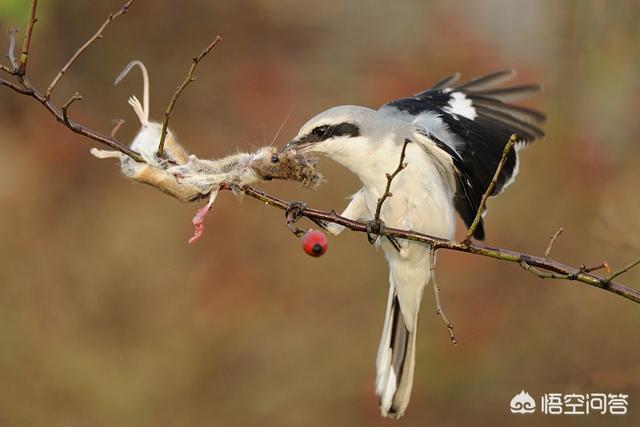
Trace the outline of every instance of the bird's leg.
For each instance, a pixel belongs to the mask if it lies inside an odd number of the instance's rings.
[[[431,280],[433,286],[436,305],[436,314],[441,317],[448,331],[450,339],[453,345],[457,345],[457,340],[454,334],[454,328],[447,318],[442,308],[439,295],[440,289],[437,284],[435,276],[435,264],[436,266],[435,248],[431,246],[430,251],[430,260]]]
[[[298,237],[302,235],[305,231],[299,228],[294,225],[300,217],[302,213],[307,206],[304,202],[298,201],[291,201],[285,211],[286,224],[289,229],[292,233]]]

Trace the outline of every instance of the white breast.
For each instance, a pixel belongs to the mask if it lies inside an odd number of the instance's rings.
[[[407,145],[405,159],[406,167],[394,178],[391,188],[392,196],[385,201],[380,216],[387,226],[413,230],[443,238],[452,238],[455,231],[455,218],[451,177],[451,167],[445,156],[439,156],[437,152],[432,155],[427,154],[418,140]],[[398,166],[402,146],[394,141],[389,141],[381,145],[376,157],[384,160],[369,169],[360,177],[365,185],[365,195],[370,218],[374,217],[378,199],[384,192],[387,182],[386,173],[393,173]]]

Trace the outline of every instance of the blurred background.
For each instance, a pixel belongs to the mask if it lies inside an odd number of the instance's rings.
[[[587,285],[541,280],[511,264],[464,254],[440,252],[438,275],[446,312],[456,327],[459,346],[452,347],[428,289],[423,302],[413,397],[406,416],[397,422],[381,419],[373,391],[375,355],[387,296],[387,265],[362,234],[350,233],[331,239],[328,254],[315,260],[303,253],[299,240],[285,229],[282,211],[223,193],[206,221],[205,236],[195,244],[187,245],[197,204],[182,204],[151,188],[125,180],[114,161],[98,161],[87,152],[94,143],[63,128],[35,102],[0,87],[0,426],[129,426],[526,425],[637,425],[640,421],[640,306]],[[85,99],[73,107],[73,118],[107,134],[115,117],[128,120],[118,137],[129,142],[139,126],[126,97],[143,89],[137,71],[114,89],[112,81],[128,61],[140,58],[151,72],[151,114],[158,119],[193,57],[218,34],[225,39],[198,68],[197,80],[181,97],[170,124],[186,147],[201,157],[218,157],[270,143],[284,121],[275,145],[282,146],[310,116],[336,104],[376,106],[419,91],[452,72],[461,71],[465,78],[512,66],[520,72],[517,83],[544,82],[545,94],[529,104],[548,113],[547,137],[523,153],[518,181],[499,198],[490,201],[486,227],[489,244],[542,255],[551,235],[562,225],[565,229],[551,255],[572,265],[608,263],[615,269],[640,256],[640,205],[638,197],[640,142],[640,2],[628,1],[381,1],[322,2],[239,0],[165,2],[138,0],[68,72],[53,98],[61,104],[77,89]],[[122,2],[69,0],[42,2],[32,44],[31,80],[42,89],[71,55]],[[629,393],[629,415],[535,416],[510,415],[509,400],[523,388],[537,398],[544,393]],[[312,207],[341,210],[359,182],[344,170],[326,160],[320,164],[327,181],[318,191],[303,191],[295,183],[269,182],[260,187],[282,198],[306,200]],[[21,42],[29,6],[26,0],[0,0],[0,51],[6,52],[8,26],[17,25]],[[640,287],[640,268],[619,278],[622,283]]]

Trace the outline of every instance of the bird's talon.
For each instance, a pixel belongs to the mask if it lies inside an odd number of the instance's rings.
[[[381,235],[384,229],[384,222],[378,218],[371,220],[366,223],[366,230],[367,238],[370,244],[374,244],[379,236]]]
[[[299,228],[294,225],[300,217],[302,213],[307,206],[304,202],[298,201],[291,201],[285,211],[286,223],[287,226],[292,233],[298,237],[302,235],[305,231]]]

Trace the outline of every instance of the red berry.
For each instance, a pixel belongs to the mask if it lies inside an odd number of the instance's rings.
[[[318,257],[324,254],[327,250],[328,246],[328,242],[326,237],[324,233],[320,231],[316,230],[308,230],[302,238],[302,246],[305,252],[309,255],[314,257]]]

